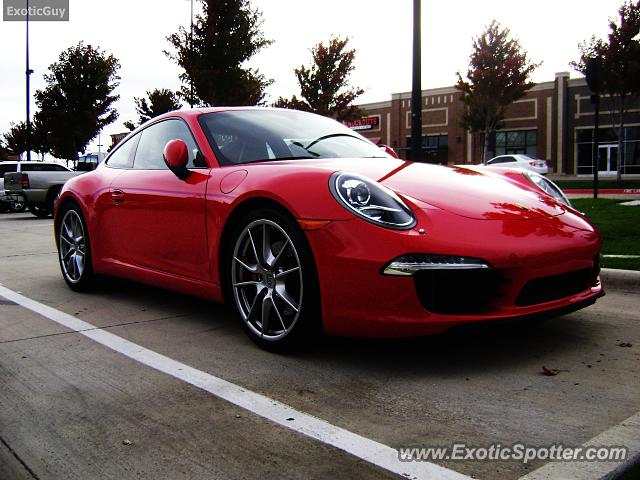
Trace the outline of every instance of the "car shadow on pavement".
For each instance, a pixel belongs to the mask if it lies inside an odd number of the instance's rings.
[[[570,315],[544,321],[508,322],[487,323],[459,326],[439,335],[397,339],[367,339],[328,337],[306,353],[307,358],[338,363],[366,364],[372,369],[400,371],[403,376],[421,376],[425,374],[452,375],[468,375],[495,370],[504,370],[506,365],[529,364],[537,359],[542,363],[557,352],[567,353],[581,350],[586,342],[597,342],[597,331],[584,329],[582,323],[574,321]]]
[[[569,353],[573,351],[579,352],[586,344],[597,343],[599,335],[597,324],[590,322],[588,328],[583,320],[577,321],[579,312],[552,319],[499,322],[488,322],[459,326],[439,335],[397,339],[374,339],[325,336],[305,345],[283,353],[263,353],[267,356],[274,356],[285,362],[289,359],[294,362],[332,364],[336,368],[360,367],[364,364],[371,370],[402,372],[402,377],[422,376],[426,374],[438,374],[467,375],[494,370],[504,370],[506,365],[528,364],[537,359],[542,363],[556,352]],[[97,293],[119,302],[123,301],[138,304],[147,304],[169,313],[180,313],[180,322],[186,325],[206,325],[208,330],[223,329],[232,333],[236,332],[240,348],[259,349],[249,341],[244,343],[242,329],[238,319],[231,307],[127,280],[106,278],[101,281]]]
[[[45,221],[52,221],[53,217],[40,218],[35,216],[31,214],[4,214],[2,217],[3,221],[30,221],[34,220]]]

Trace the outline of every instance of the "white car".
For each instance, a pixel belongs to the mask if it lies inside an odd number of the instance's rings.
[[[546,161],[531,157],[524,154],[511,154],[509,155],[501,155],[488,160],[484,165],[491,167],[500,167],[521,168],[533,171],[539,174],[544,175],[548,173],[548,167]]]

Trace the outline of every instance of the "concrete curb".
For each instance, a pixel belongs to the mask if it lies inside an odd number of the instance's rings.
[[[601,480],[637,480],[640,476],[640,453],[633,456],[624,463],[614,470],[600,479]]]
[[[612,288],[636,291],[640,291],[640,271],[625,270],[617,269],[611,269],[603,268],[600,274],[605,290],[608,288]]]

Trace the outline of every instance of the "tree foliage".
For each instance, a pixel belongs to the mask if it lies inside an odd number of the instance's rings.
[[[26,126],[25,122],[21,122],[17,123],[11,122],[9,131],[3,135],[4,140],[4,144],[11,153],[15,155],[20,155],[26,151]]]
[[[203,13],[195,18],[192,40],[189,31],[181,26],[177,32],[166,38],[175,50],[163,52],[184,70],[180,77],[183,84],[179,94],[187,103],[206,106],[239,105],[256,105],[264,103],[265,89],[272,83],[256,70],[243,65],[257,53],[273,42],[264,37],[261,31],[262,15],[260,11],[251,7],[249,0],[200,0],[203,4]],[[193,99],[191,95],[192,81],[194,92]]]
[[[11,122],[9,131],[3,135],[5,148],[13,155],[19,156],[26,151],[26,131],[27,133],[26,123],[23,121],[16,123]],[[37,113],[31,124],[31,131],[30,140],[31,150],[40,155],[42,160],[45,154],[50,152],[50,147],[48,141],[48,132],[46,127],[42,122]]]
[[[298,98],[294,95],[291,99],[280,97],[273,105],[277,107],[298,109],[312,112],[340,120],[352,120],[361,116],[363,112],[352,102],[365,91],[360,87],[350,87],[349,78],[355,67],[354,62],[356,53],[356,49],[347,49],[349,38],[342,38],[332,37],[327,45],[321,42],[314,46],[311,50],[313,63],[309,68],[303,65],[294,71],[300,87],[302,98]]]
[[[80,42],[61,53],[58,60],[49,67],[49,73],[44,76],[46,85],[45,89],[36,91],[35,98],[39,108],[38,119],[45,128],[51,153],[58,158],[77,160],[79,153],[84,151],[91,140],[107,125],[113,122],[119,116],[113,106],[120,96],[112,94],[118,84],[117,72],[120,67],[118,60],[112,55],[108,55],[100,49]]]
[[[509,28],[503,28],[495,19],[480,35],[473,40],[473,49],[470,59],[470,66],[466,75],[467,81],[457,72],[458,80],[456,87],[464,93],[461,98],[464,108],[461,123],[464,128],[473,132],[483,132],[485,139],[483,157],[485,161],[489,158],[489,139],[502,126],[508,106],[525,95],[527,90],[533,86],[529,76],[541,64],[531,63],[526,52],[522,48],[517,38],[511,38]]]
[[[612,18],[609,22],[610,32],[606,41],[593,37],[589,40],[580,44],[580,59],[570,63],[578,71],[585,74],[587,61],[591,58],[601,57],[603,65],[603,92],[608,95],[606,108],[614,115],[619,144],[618,153],[618,181],[620,178],[624,163],[624,120],[625,114],[631,105],[631,99],[640,95],[640,42],[633,39],[640,31],[640,1],[636,2],[627,1],[618,8],[618,18]]]
[[[146,92],[148,97],[138,97],[134,98],[136,106],[136,112],[139,116],[139,120],[137,125],[130,121],[124,122],[124,126],[130,130],[133,130],[147,121],[164,113],[180,109],[182,106],[177,94],[168,89],[155,89]]]

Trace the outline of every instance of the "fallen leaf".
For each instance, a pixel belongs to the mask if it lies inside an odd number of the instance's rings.
[[[565,372],[569,370],[567,370],[552,368],[548,368],[544,366],[542,366],[542,374],[543,374],[547,376],[555,376],[564,371]]]
[[[632,347],[632,344],[627,342],[622,342],[617,345],[620,347],[624,347],[628,348]]]

